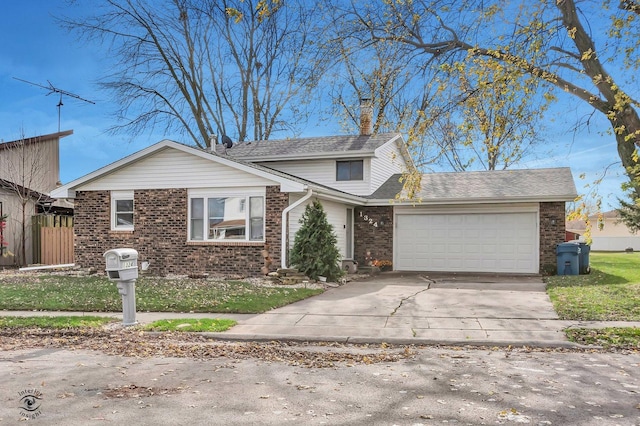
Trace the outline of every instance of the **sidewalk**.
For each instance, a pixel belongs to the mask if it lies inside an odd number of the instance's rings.
[[[202,333],[208,337],[226,340],[251,341],[270,341],[274,340],[319,342],[324,341],[344,343],[377,343],[431,345],[435,344],[450,345],[516,346],[549,347],[579,347],[566,339],[563,329],[570,328],[640,327],[640,322],[622,322],[574,321],[547,319],[450,318],[446,317],[400,317],[388,315],[329,315],[274,313],[256,314],[218,314],[196,313],[140,312],[135,316],[140,325],[162,319],[223,318],[238,320],[238,325],[223,333]],[[122,313],[21,311],[0,311],[0,316],[85,316],[92,315],[122,319]]]

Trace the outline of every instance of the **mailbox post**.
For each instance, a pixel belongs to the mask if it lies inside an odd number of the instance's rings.
[[[135,281],[138,277],[138,251],[128,248],[118,248],[109,250],[103,254],[106,264],[106,271],[109,279],[116,282],[119,293],[122,297],[123,315],[123,326],[137,325],[136,318]]]

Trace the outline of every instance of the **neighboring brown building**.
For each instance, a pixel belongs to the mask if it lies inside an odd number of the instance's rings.
[[[2,236],[9,245],[3,250],[9,250],[15,256],[0,256],[0,266],[6,266],[24,263],[19,259],[22,243],[22,200],[25,200],[25,222],[26,236],[25,243],[26,264],[32,263],[32,248],[31,217],[44,209],[50,209],[54,200],[47,195],[60,184],[59,140],[74,133],[70,130],[61,132],[0,143],[0,213],[8,215],[7,224]],[[63,201],[65,207],[71,207],[70,203]]]

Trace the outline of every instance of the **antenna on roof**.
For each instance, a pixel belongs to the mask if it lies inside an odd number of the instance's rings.
[[[60,132],[60,125],[61,107],[63,106],[62,97],[63,95],[71,97],[88,103],[95,104],[95,102],[88,100],[77,95],[73,93],[60,89],[56,87],[47,79],[48,86],[46,86],[15,77],[12,77],[16,80],[24,82],[50,91],[46,94],[47,96],[53,93],[59,93],[60,96],[58,104],[56,105],[58,109],[58,132]]]

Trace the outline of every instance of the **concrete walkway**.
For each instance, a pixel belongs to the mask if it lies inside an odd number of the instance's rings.
[[[640,327],[640,322],[584,322],[559,320],[545,291],[545,287],[540,277],[522,276],[467,276],[388,273],[328,290],[322,294],[266,313],[249,315],[233,314],[136,313],[138,323],[148,323],[160,319],[187,318],[232,318],[239,324],[224,333],[206,333],[213,338],[236,340],[258,340],[331,341],[347,343],[444,344],[451,345],[467,344],[476,345],[505,346],[569,347],[573,345],[566,339],[563,330],[570,327],[589,328],[614,327]],[[122,319],[122,313],[0,311],[0,315],[32,316],[37,315],[98,315]]]

